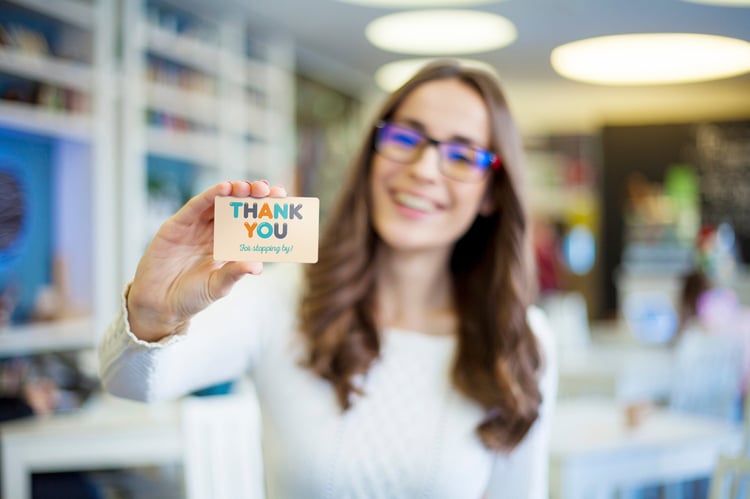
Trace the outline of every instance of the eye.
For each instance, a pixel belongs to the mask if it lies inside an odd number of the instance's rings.
[[[401,128],[397,128],[393,127],[388,134],[388,139],[398,145],[411,148],[419,145],[423,141],[423,137],[417,132]]]
[[[472,164],[474,161],[474,151],[467,146],[459,144],[448,144],[446,148],[446,159],[452,162],[461,163],[465,163]]]

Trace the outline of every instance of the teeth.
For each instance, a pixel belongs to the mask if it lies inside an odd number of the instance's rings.
[[[397,202],[409,208],[421,211],[431,211],[435,209],[435,205],[430,201],[424,198],[416,196],[411,195],[407,193],[397,193],[396,198]]]

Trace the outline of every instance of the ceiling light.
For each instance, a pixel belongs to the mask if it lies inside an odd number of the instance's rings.
[[[341,2],[366,6],[377,7],[405,8],[428,7],[449,6],[454,7],[486,4],[498,2],[503,0],[337,0]]]
[[[737,7],[750,7],[750,0],[683,0],[691,3],[695,3],[711,5]]]
[[[661,33],[657,34],[636,34],[608,36],[583,40],[556,47],[551,54],[551,64],[558,73],[570,79],[599,84],[612,85],[669,84],[709,80],[734,76],[750,71],[750,43],[744,40],[710,35],[681,33]]]
[[[517,35],[515,26],[504,17],[484,12],[464,10],[418,10],[392,14],[376,19],[366,27],[365,35],[372,44],[384,50],[401,53],[424,55],[450,55],[483,52],[503,47],[513,42]]]
[[[426,64],[440,58],[416,58],[396,61],[386,64],[378,69],[375,74],[375,80],[378,86],[386,92],[390,92],[397,89],[409,79],[420,69]],[[453,59],[468,67],[479,68],[490,72],[496,74],[494,68],[488,64],[478,60],[461,58],[463,59]]]

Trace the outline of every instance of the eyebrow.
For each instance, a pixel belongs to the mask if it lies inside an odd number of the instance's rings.
[[[394,119],[393,122],[398,125],[407,127],[415,130],[428,137],[425,126],[420,122],[416,120],[407,118]],[[443,142],[462,143],[477,148],[483,148],[483,147],[467,137],[459,135],[455,135],[445,140],[440,140]]]

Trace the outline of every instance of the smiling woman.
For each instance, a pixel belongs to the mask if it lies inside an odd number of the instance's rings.
[[[546,499],[549,428],[557,377],[551,334],[542,311],[532,306],[535,285],[521,175],[524,167],[520,137],[495,76],[445,60],[426,66],[387,99],[369,126],[322,235],[318,262],[303,269],[277,266],[265,272],[259,262],[213,260],[210,250],[211,217],[217,196],[286,198],[286,190],[262,181],[221,183],[195,197],[163,225],[145,253],[123,299],[124,306],[101,341],[100,354],[103,386],[118,396],[149,400],[173,397],[248,372],[256,387],[261,410],[266,495],[267,499],[348,497]]]

